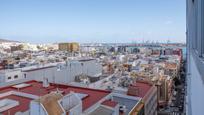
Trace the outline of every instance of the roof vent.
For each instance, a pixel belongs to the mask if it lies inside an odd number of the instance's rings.
[[[43,87],[48,88],[46,87],[50,87],[49,86],[48,78],[45,78],[44,76],[43,81]]]

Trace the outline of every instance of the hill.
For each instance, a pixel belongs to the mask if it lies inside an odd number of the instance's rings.
[[[17,41],[5,39],[1,39],[0,37],[0,43],[7,42],[19,42]]]

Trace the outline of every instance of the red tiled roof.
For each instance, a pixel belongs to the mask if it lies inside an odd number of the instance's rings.
[[[21,92],[28,93],[33,95],[42,96],[47,94],[51,92],[52,91],[56,91],[57,86],[59,90],[64,92],[63,95],[65,95],[71,92],[72,91],[77,93],[81,93],[89,95],[88,96],[82,99],[82,105],[83,111],[87,109],[109,94],[110,94],[110,92],[105,90],[100,90],[84,88],[72,86],[57,84],[49,84],[51,85],[47,88],[45,88],[43,87],[41,82],[33,81],[28,81],[30,82],[25,82],[27,83],[32,85],[33,86],[23,88],[19,90]],[[31,99],[26,99],[23,97],[14,96],[14,97],[12,96],[14,98],[24,104],[22,106],[20,103],[20,105],[9,110],[10,112],[10,110],[15,113],[15,112],[27,110],[29,109],[29,101],[30,103]],[[10,91],[18,91],[18,89],[14,88],[11,86],[12,87],[8,87],[0,88],[0,93],[2,93]]]
[[[129,86],[128,90],[127,95],[136,96],[143,98],[148,92],[151,88],[153,86],[149,83],[140,81],[136,81],[138,82],[132,84],[132,85]]]
[[[118,103],[114,101],[108,100],[104,100],[106,101],[102,102],[102,105],[105,105],[110,107],[115,108]]]

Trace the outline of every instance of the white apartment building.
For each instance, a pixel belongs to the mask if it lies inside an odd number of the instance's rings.
[[[9,84],[7,83],[16,82],[20,82],[28,80],[32,80],[43,81],[44,78],[47,78],[49,82],[63,84],[69,84],[69,83],[74,81],[75,80],[75,76],[82,74],[85,74],[90,76],[97,77],[102,74],[102,65],[96,62],[96,60],[92,59],[87,59],[85,60],[75,60],[67,61],[66,63],[62,63],[58,64],[57,63],[53,64],[40,65],[36,66],[32,66],[19,69],[5,70],[1,70],[0,73],[0,85]]]
[[[20,69],[17,69],[13,70],[6,70],[0,71],[0,83],[5,82],[9,82],[21,79],[23,79],[23,75]]]
[[[204,99],[204,70],[204,21],[204,0],[187,0],[187,48],[187,54],[188,68],[187,66],[188,71],[187,78],[187,98],[186,102],[187,106],[187,115],[203,115],[204,111],[203,107]]]

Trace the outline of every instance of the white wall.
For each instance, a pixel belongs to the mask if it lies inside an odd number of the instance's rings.
[[[42,66],[38,67],[34,66],[34,67],[23,68],[21,72],[21,70],[15,71],[16,70],[7,71],[4,73],[0,73],[0,85],[5,83],[6,82],[12,82],[22,80],[24,79],[31,80],[43,81],[43,77],[48,78],[48,81],[53,83],[66,84],[73,82],[75,80],[75,76],[82,74],[85,74],[91,76],[97,76],[101,74],[102,72],[102,65],[96,62],[96,60],[92,60],[88,61],[81,61],[83,62],[77,61],[70,61],[66,64],[68,65],[61,65],[60,69],[59,71],[57,66],[49,67],[45,65],[44,67]],[[14,79],[15,74],[16,75],[18,75],[18,79]],[[11,79],[8,79],[8,77],[11,77]],[[37,68],[41,68],[42,69],[37,69]],[[30,70],[32,71],[27,71]]]
[[[190,100],[189,101],[190,106],[188,106],[192,108],[189,108],[191,112],[191,114],[189,111],[189,115],[203,115],[204,111],[203,107],[204,101],[204,87],[203,80],[200,78],[204,77],[200,75],[197,69],[196,65],[192,56],[191,55],[190,62],[190,72],[189,70],[190,76],[187,78],[189,78],[188,83],[188,95]]]
[[[35,71],[24,72],[23,75],[26,74],[26,77],[30,79],[34,79],[38,81],[43,81],[43,77],[49,78],[48,79],[48,81],[51,82],[63,84],[67,84],[74,81],[75,80],[75,76],[82,74],[86,74],[90,76],[95,76],[102,73],[102,66],[94,61],[96,60],[92,60],[90,61],[81,62],[77,61],[71,61],[66,64],[68,65],[62,65],[60,70],[56,70],[59,68],[57,67],[53,67],[44,69],[40,69]]]
[[[188,65],[187,84],[187,97],[186,101],[187,111],[187,115],[203,115],[204,111],[203,107],[204,99],[204,83],[202,77],[203,79],[204,75],[201,75],[202,71],[204,68],[202,67],[204,63],[200,60],[202,60],[201,57],[202,49],[201,45],[204,45],[203,39],[203,21],[204,1],[202,0],[186,0],[187,2],[187,41],[188,61]],[[198,69],[202,70],[199,73]]]
[[[30,104],[30,115],[47,115],[45,111],[42,107],[40,103],[35,101],[31,101]]]
[[[27,71],[23,72],[23,76],[26,75],[26,78],[29,78],[34,80],[43,81],[43,77],[48,77],[48,75],[50,79],[49,80],[49,81],[53,80],[50,78],[53,78],[55,67],[51,68],[41,69],[38,70],[32,71]]]
[[[59,102],[60,102],[62,107],[66,110],[69,110],[69,115],[81,115],[82,113],[82,102],[80,98],[75,94],[73,93],[71,93],[67,95],[62,98]]]
[[[0,73],[0,84],[3,83],[4,83],[6,78],[5,79],[5,74],[4,73]]]
[[[22,79],[22,74],[20,70],[14,70],[16,71],[11,71],[7,72],[4,74],[5,78],[5,82],[9,82],[17,80]],[[14,77],[17,76],[17,78]],[[9,79],[10,78],[12,79]]]

